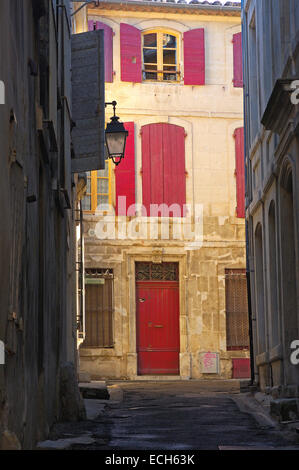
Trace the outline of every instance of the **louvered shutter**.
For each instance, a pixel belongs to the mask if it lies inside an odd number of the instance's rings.
[[[105,82],[112,83],[113,81],[113,32],[112,28],[108,25],[97,21],[96,24],[96,28],[97,30],[102,29],[104,30],[104,44],[105,64]]]
[[[179,214],[183,215],[184,204],[186,203],[186,186],[185,163],[185,133],[184,128],[172,124],[162,123],[143,125],[142,132],[142,171],[143,193],[143,204],[147,211],[147,215],[150,216],[150,204],[165,204],[169,207],[173,204],[179,205],[181,210]],[[168,215],[167,213],[161,215]]]
[[[234,133],[235,143],[235,149],[236,169],[235,174],[236,172],[237,204],[237,218],[245,218],[245,173],[244,150],[244,128],[237,128]]]
[[[134,122],[124,123],[126,130],[129,132],[126,143],[125,158],[121,161],[120,165],[115,168],[116,201],[116,215],[123,216],[128,215],[135,216],[135,145],[134,126]],[[125,202],[119,199],[121,197],[127,197]]]
[[[72,140],[74,148],[75,157],[72,161],[72,172],[76,173],[100,169],[104,169],[105,165],[104,137],[105,129],[105,100],[104,67],[104,34],[103,30],[99,30],[78,34],[72,35],[72,107],[73,119],[76,124],[72,132]]]
[[[124,23],[120,23],[120,41],[121,63],[121,80],[128,82],[134,82],[138,83],[141,82],[142,75],[141,48],[141,31],[137,28],[131,25]]]
[[[205,37],[203,28],[199,28],[188,31],[184,33],[184,85],[205,85]]]
[[[234,87],[243,87],[243,79],[242,58],[242,32],[233,35],[233,53],[234,73],[234,77],[233,79]]]

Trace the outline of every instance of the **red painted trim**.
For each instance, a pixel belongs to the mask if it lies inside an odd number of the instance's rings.
[[[203,28],[199,28],[188,31],[184,33],[184,85],[205,85],[205,36]]]
[[[104,43],[105,65],[105,82],[112,83],[113,81],[113,32],[112,28],[108,25],[104,23],[97,21],[96,24],[96,29],[103,29],[104,31]]]
[[[128,215],[135,216],[135,145],[134,122],[128,122],[123,124],[129,133],[127,138],[125,156],[121,163],[115,169],[116,200],[116,215],[123,216]],[[126,198],[125,204],[121,204],[121,196]]]
[[[244,150],[244,127],[236,129],[234,134],[235,140],[235,148],[236,170],[236,187],[237,191],[236,195],[237,201],[237,218],[245,218],[245,173]]]
[[[93,31],[94,29],[94,24],[95,24],[93,20],[88,20],[88,29],[89,31]]]
[[[141,31],[137,28],[131,25],[124,23],[120,23],[120,41],[121,63],[121,80],[124,81],[131,82],[140,83],[142,79],[142,72],[141,49]]]
[[[242,56],[242,32],[233,35],[233,47],[234,69],[234,77],[233,79],[234,87],[238,87],[243,88],[243,77]]]
[[[186,185],[185,162],[185,140],[184,136],[185,132],[184,128],[176,125],[165,123],[154,123],[142,127],[142,170],[143,203],[148,215],[155,216],[168,216],[167,209],[158,214],[150,213],[151,205],[157,205],[166,204],[168,208],[173,205],[177,212],[171,212],[170,217],[174,216],[179,217],[184,216],[184,206],[186,203]]]

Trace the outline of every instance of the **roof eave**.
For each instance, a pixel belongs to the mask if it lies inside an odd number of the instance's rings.
[[[235,6],[196,4],[186,4],[156,1],[138,1],[108,0],[100,0],[98,6],[92,4],[87,7],[91,10],[105,10],[142,11],[170,11],[173,13],[181,13],[206,15],[229,16],[241,17],[241,7]]]

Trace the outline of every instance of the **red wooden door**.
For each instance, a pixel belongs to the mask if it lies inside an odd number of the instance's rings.
[[[179,326],[179,283],[176,281],[161,282],[153,281],[138,281],[136,290],[137,294],[137,341],[138,363],[138,375],[179,375],[179,353],[180,349]]]

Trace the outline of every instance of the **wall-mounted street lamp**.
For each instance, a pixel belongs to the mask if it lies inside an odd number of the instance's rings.
[[[109,158],[111,158],[114,164],[118,165],[124,157],[125,152],[126,140],[128,135],[128,131],[125,128],[122,122],[119,122],[119,117],[116,116],[115,111],[117,103],[115,100],[110,103],[105,103],[105,108],[108,104],[113,106],[114,114],[111,118],[111,122],[107,123],[105,134],[106,146]]]

